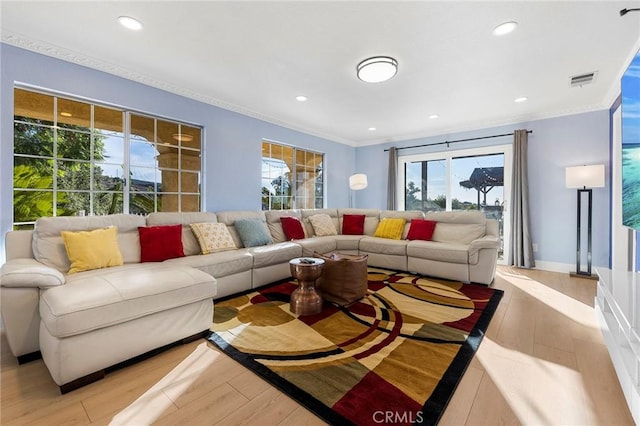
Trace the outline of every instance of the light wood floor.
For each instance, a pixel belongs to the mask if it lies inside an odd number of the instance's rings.
[[[594,314],[595,281],[569,277],[565,274],[499,267],[494,286],[506,291],[477,354],[458,387],[441,421],[441,425],[631,425],[633,421],[626,405]],[[105,379],[61,396],[41,360],[18,366],[6,347],[6,340],[2,337],[0,422],[4,425],[119,424],[213,425],[217,424],[286,425],[323,424],[318,418],[241,366],[203,341],[174,348],[141,363],[110,373]]]

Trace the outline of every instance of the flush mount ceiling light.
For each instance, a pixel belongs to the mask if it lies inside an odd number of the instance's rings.
[[[505,35],[515,30],[518,24],[517,22],[511,21],[510,22],[506,22],[501,24],[494,28],[493,33],[494,35],[499,36]]]
[[[368,130],[371,131],[375,131],[377,130],[376,127],[369,127]]]
[[[71,117],[72,115],[72,113],[66,112],[60,112],[60,115],[64,117]]]
[[[431,119],[435,119],[439,118],[439,115],[435,114],[430,115],[428,118]]]
[[[390,57],[382,56],[377,56],[366,59],[359,63],[357,67],[357,75],[360,80],[370,83],[376,83],[385,81],[391,79],[397,73],[398,63],[396,60]]]
[[[121,16],[119,17],[118,18],[118,22],[123,26],[128,29],[132,30],[137,31],[142,29],[142,23],[134,18],[127,16]]]
[[[514,102],[519,103],[527,101],[529,99],[526,97],[519,97],[515,99],[514,98]]]
[[[297,95],[295,99],[300,102],[308,101],[306,100],[309,99],[305,96],[301,95],[298,96]]]
[[[174,140],[181,142],[189,142],[193,140],[193,136],[192,135],[181,133],[183,134],[173,134],[172,136]]]

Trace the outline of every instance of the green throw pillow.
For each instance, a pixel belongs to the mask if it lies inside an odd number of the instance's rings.
[[[251,247],[271,244],[272,240],[263,222],[258,219],[239,219],[234,222],[235,227],[244,247]]]

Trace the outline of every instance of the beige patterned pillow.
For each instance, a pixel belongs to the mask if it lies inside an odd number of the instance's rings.
[[[195,223],[190,225],[191,228],[201,248],[202,254],[207,254],[222,251],[235,249],[237,248],[227,227],[224,223]]]
[[[337,235],[337,231],[333,222],[330,216],[326,214],[318,214],[309,216],[309,220],[313,226],[314,232],[316,236],[326,236]]]

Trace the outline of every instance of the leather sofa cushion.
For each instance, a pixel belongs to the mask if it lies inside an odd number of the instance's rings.
[[[406,256],[406,247],[408,242],[405,240],[396,240],[374,237],[367,237],[360,239],[359,248],[360,252],[365,253],[375,253],[387,255],[391,255]]]
[[[253,258],[246,248],[213,253],[205,255],[191,256],[166,260],[163,264],[188,266],[199,269],[214,277],[219,278],[246,271],[251,270],[253,266]]]
[[[284,243],[269,244],[269,245],[250,248],[247,251],[253,255],[253,267],[256,268],[274,265],[276,264],[285,263],[294,258],[302,256],[302,249],[300,245],[292,242],[282,242]]]
[[[104,270],[87,271],[68,276],[65,285],[50,288],[42,291],[39,308],[42,322],[52,336],[61,338],[80,334],[129,321],[133,319],[215,297],[217,288],[215,279],[206,273],[190,267],[153,263],[147,264],[125,265]]]
[[[130,214],[114,214],[116,215],[82,217],[76,216],[42,217],[37,220],[34,228],[32,245],[34,258],[45,265],[66,273],[70,269],[70,264],[61,234],[62,231],[86,231],[113,226],[117,227],[118,231],[117,239],[124,263],[140,263],[140,246],[138,228],[146,226],[146,221],[144,216]]]
[[[345,209],[338,209],[339,222],[339,226],[337,229],[341,232],[343,224],[343,219],[344,215],[365,215],[364,226],[364,235],[373,236],[380,220],[380,210],[374,209],[343,208]]]
[[[341,229],[340,226],[338,214],[338,209],[305,209],[301,211],[303,224],[307,238],[315,236],[315,232],[311,223],[308,217],[318,214],[326,214],[330,216],[334,225],[336,230]]]
[[[283,242],[287,241],[281,221],[280,217],[297,217],[298,219],[302,219],[301,211],[297,210],[269,210],[265,211],[266,221],[272,238],[275,243]],[[305,238],[306,236],[306,230],[305,232]],[[303,228],[304,231],[304,225]]]
[[[326,237],[315,237],[311,239],[297,240],[296,243],[302,246],[302,256],[312,257],[314,252],[325,253],[333,251],[337,249],[337,245],[336,243],[339,236],[328,236]]]
[[[215,213],[207,212],[152,212],[147,217],[147,226],[182,224],[182,239],[184,254],[187,256],[196,255],[201,253],[201,248],[193,232],[189,226],[194,223],[217,223],[217,217]]]
[[[400,218],[405,220],[405,224],[402,232],[401,239],[406,239],[410,228],[410,224],[412,219],[423,219],[424,215],[422,211],[414,210],[406,211],[384,210],[380,212],[380,220],[387,218]]]
[[[419,258],[452,263],[467,264],[469,260],[468,246],[464,245],[429,241],[413,240],[408,243],[407,248],[407,253],[408,257]]]

